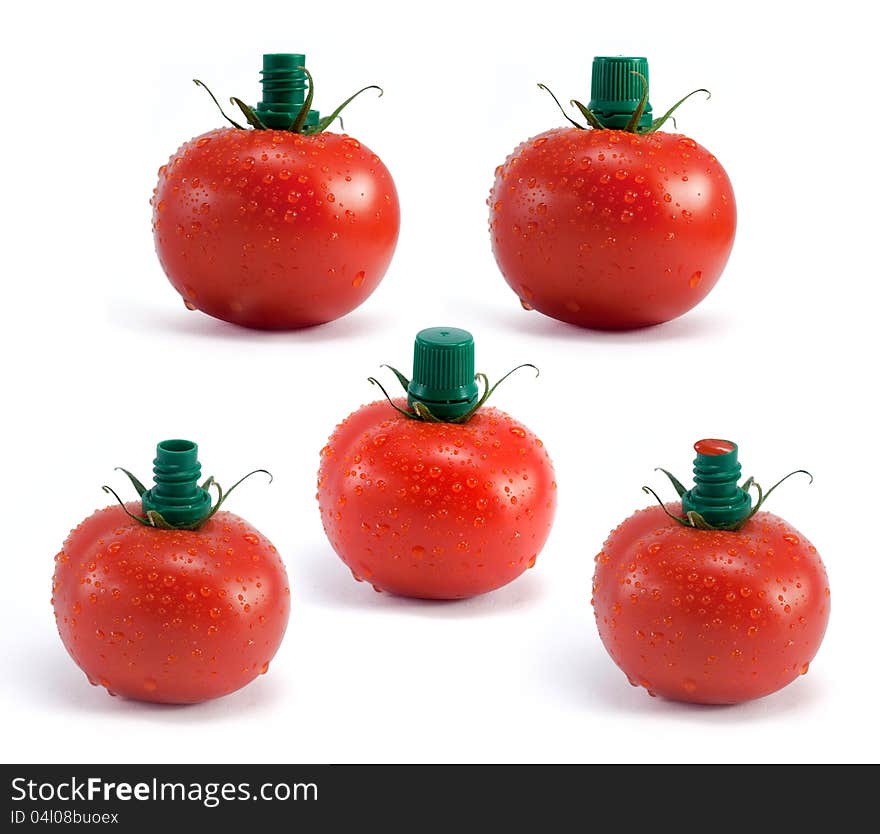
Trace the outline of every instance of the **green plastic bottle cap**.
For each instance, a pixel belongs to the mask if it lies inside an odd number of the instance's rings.
[[[640,73],[647,83],[649,78],[648,61],[643,57],[615,56],[598,56],[593,58],[590,109],[604,127],[611,129],[624,129],[636,109],[643,94],[643,82],[633,71]],[[648,102],[638,124],[639,127],[649,127],[653,120],[651,103]]]
[[[211,495],[198,484],[201,473],[197,444],[188,440],[172,439],[159,442],[154,462],[154,486],[141,496],[143,512],[156,511],[171,525],[192,523],[208,515],[212,505]]]
[[[693,445],[697,455],[694,461],[694,474],[695,486],[682,496],[682,506],[685,513],[693,511],[698,513],[711,525],[731,525],[743,520],[751,511],[751,495],[738,486],[742,468],[738,460],[738,447],[733,441],[714,439],[703,439]]]
[[[433,327],[421,331],[415,336],[412,379],[407,389],[409,406],[418,401],[428,407],[432,414],[441,420],[453,419],[464,414],[475,405],[479,397],[479,390],[475,377],[474,344],[473,336],[466,330],[450,327]]]
[[[297,53],[272,53],[263,55],[263,68],[261,72],[262,99],[257,106],[256,112],[262,122],[269,128],[285,130],[290,127],[305,102],[307,85],[307,80],[304,71],[306,55]],[[320,119],[319,111],[310,110],[305,125],[315,125]]]

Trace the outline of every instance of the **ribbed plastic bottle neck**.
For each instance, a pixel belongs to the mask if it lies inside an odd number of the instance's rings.
[[[709,524],[722,526],[736,523],[743,520],[751,512],[751,496],[738,486],[742,469],[738,459],[738,446],[729,440],[705,439],[697,442],[694,447],[697,455],[694,461],[694,487],[682,496],[682,505],[685,513],[693,511],[699,513]]]
[[[160,442],[157,446],[157,452],[154,462],[154,486],[142,495],[142,506],[144,513],[151,511],[158,512],[171,525],[192,523],[206,516],[210,511],[212,502],[210,494],[199,486],[201,471],[197,444],[187,440],[174,439]]]
[[[263,67],[261,71],[262,99],[257,105],[256,112],[260,119],[268,128],[284,130],[289,129],[305,102],[307,86],[307,78],[304,70],[306,59],[305,54],[289,53],[272,53],[263,55]],[[318,111],[310,110],[305,125],[315,125],[319,120],[320,116]]]

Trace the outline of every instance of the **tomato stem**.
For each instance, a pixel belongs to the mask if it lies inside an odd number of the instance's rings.
[[[679,480],[665,469],[657,469],[668,477],[681,500],[684,516],[679,516],[671,513],[655,491],[644,485],[642,490],[654,496],[666,514],[683,525],[707,530],[738,530],[755,515],[772,492],[782,483],[795,474],[807,474],[812,484],[813,476],[807,470],[796,470],[783,477],[765,492],[753,477],[748,478],[741,486],[737,485],[742,470],[738,460],[738,446],[730,440],[703,439],[693,445],[698,454],[694,462],[694,487],[687,491]],[[757,502],[753,505],[750,490],[754,487],[757,493]]]
[[[165,529],[179,529],[194,530],[199,528],[215,514],[235,488],[248,478],[257,473],[266,473],[272,481],[272,475],[267,470],[259,469],[252,471],[240,479],[228,490],[224,491],[211,475],[199,486],[198,481],[201,471],[197,445],[191,441],[175,439],[159,442],[154,463],[154,486],[148,490],[130,471],[118,467],[129,479],[141,499],[143,517],[131,513],[117,493],[108,486],[102,487],[105,492],[112,494],[130,517],[142,524]],[[210,492],[213,487],[217,492],[217,499],[214,503]]]
[[[429,422],[464,423],[483,406],[501,382],[523,367],[530,367],[540,374],[536,366],[526,363],[518,366],[509,371],[494,384],[490,384],[487,375],[474,372],[474,339],[468,331],[457,328],[435,327],[420,331],[415,338],[412,380],[390,365],[381,366],[391,369],[407,395],[407,401],[411,411],[398,406],[378,380],[370,376],[367,380],[380,388],[391,406],[402,415],[411,419]]]
[[[575,99],[570,102],[581,114],[591,128],[617,130],[630,133],[645,134],[655,132],[670,118],[676,124],[672,115],[680,105],[697,92],[704,92],[711,98],[709,91],[702,88],[695,90],[683,97],[659,118],[653,120],[649,94],[648,67],[647,59],[640,57],[610,57],[596,56],[593,61],[593,70],[591,86],[591,99],[588,106]],[[579,130],[587,128],[570,117],[548,86],[539,83],[538,87],[550,94],[566,119]]]
[[[242,100],[233,96],[229,100],[240,109],[250,127],[257,130],[274,129],[309,135],[322,133],[338,118],[342,126],[341,112],[356,98],[367,90],[377,89],[381,98],[384,91],[377,85],[365,86],[347,98],[328,116],[322,118],[318,111],[311,109],[314,96],[314,79],[305,65],[305,54],[272,53],[263,55],[262,79],[263,97],[256,108],[252,108]],[[194,79],[194,83],[204,88],[212,99],[223,117],[235,128],[243,130],[247,129],[227,115],[210,89],[200,80]]]

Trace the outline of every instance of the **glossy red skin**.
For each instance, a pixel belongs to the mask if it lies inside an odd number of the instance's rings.
[[[739,531],[705,531],[686,527],[669,518],[658,505],[635,513],[613,531],[596,558],[592,603],[602,643],[632,683],[669,699],[706,704],[733,704],[774,693],[806,672],[821,644],[830,613],[830,593],[825,569],[815,547],[783,519],[761,510]],[[669,511],[680,515],[681,505],[667,504]]]
[[[689,137],[661,132],[637,136],[623,131],[556,128],[525,141],[499,166],[489,200],[492,247],[499,269],[524,306],[560,320],[595,329],[629,329],[658,324],[680,316],[701,301],[718,281],[732,248],[736,224],[735,198],[728,176],[716,158]]]
[[[323,525],[332,546],[357,579],[367,580],[375,589],[409,597],[437,599],[459,599],[485,593],[505,585],[534,565],[550,531],[557,501],[553,465],[539,438],[511,417],[495,408],[483,408],[464,424],[428,423],[402,417],[384,400],[361,407],[338,426],[321,453],[317,493]]]
[[[152,201],[154,240],[162,267],[188,307],[245,327],[265,329],[295,329],[335,320],[361,305],[377,287],[389,266],[398,238],[400,215],[397,193],[391,176],[379,157],[351,136],[329,133],[307,136],[282,131],[217,129],[185,143],[161,169]]]
[[[266,671],[283,638],[289,616],[290,594],[286,570],[274,546],[247,522],[232,513],[220,511],[198,531],[164,530],[144,526],[130,519],[118,505],[97,511],[71,532],[57,557],[53,583],[53,602],[58,630],[66,649],[91,682],[102,685],[111,693],[143,701],[182,704],[195,703],[225,695],[241,688]],[[139,503],[126,504],[130,512],[140,513]]]

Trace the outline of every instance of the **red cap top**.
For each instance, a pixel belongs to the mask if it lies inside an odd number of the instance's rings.
[[[736,450],[736,444],[726,440],[716,439],[708,438],[710,439],[701,439],[694,444],[694,448],[697,453],[702,455],[713,456],[728,454]]]

